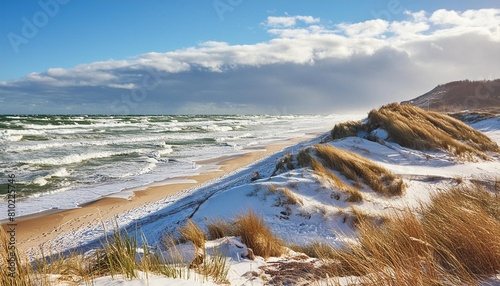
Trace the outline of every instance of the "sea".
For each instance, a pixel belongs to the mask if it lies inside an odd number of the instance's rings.
[[[0,115],[0,219],[8,218],[8,200],[9,178],[13,176],[16,194],[15,215],[21,216],[54,209],[70,209],[103,197],[113,195],[159,183],[205,172],[207,167],[199,162],[227,156],[235,156],[263,148],[267,145],[310,134],[318,134],[329,130],[337,123],[353,116],[345,115],[210,115],[140,116],[100,116],[94,115],[66,116],[56,115],[12,116]]]

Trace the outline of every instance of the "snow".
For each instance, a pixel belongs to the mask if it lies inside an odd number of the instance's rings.
[[[93,285],[98,286],[161,286],[167,285],[176,286],[182,286],[203,285],[208,286],[219,285],[209,281],[205,281],[202,277],[195,277],[188,279],[176,279],[163,277],[155,275],[150,273],[138,272],[138,279],[131,280],[121,275],[118,275],[114,277],[108,276],[98,278],[93,281]]]
[[[126,213],[116,219],[117,223],[122,227],[132,229],[131,225],[135,226],[140,225],[150,245],[156,245],[167,231],[172,233],[189,217],[201,227],[205,227],[208,221],[219,218],[230,220],[242,213],[252,210],[263,217],[266,223],[277,236],[290,243],[305,244],[316,241],[323,241],[339,246],[355,237],[352,227],[342,214],[348,213],[351,205],[335,195],[336,189],[321,180],[311,170],[299,168],[271,176],[278,161],[287,153],[295,154],[305,147],[318,143],[321,137],[290,147],[250,166],[232,173],[222,179],[210,182],[200,188],[186,191],[176,196]],[[360,210],[372,214],[380,214],[389,213],[399,209],[419,207],[421,202],[426,202],[435,191],[449,188],[457,185],[457,177],[466,182],[473,180],[494,181],[500,173],[500,161],[497,155],[492,161],[462,162],[444,152],[425,152],[408,149],[394,143],[387,142],[381,144],[357,137],[351,137],[327,143],[337,147],[352,151],[370,159],[402,177],[408,186],[403,196],[391,198],[383,197],[369,190],[363,190],[364,201],[355,204]],[[272,261],[258,257],[254,260],[243,258],[246,254],[247,247],[236,237],[227,237],[206,243],[206,253],[208,258],[216,252],[225,254],[230,267],[228,278],[232,285],[265,285],[264,276],[260,267],[267,265]],[[92,284],[98,286],[111,285],[135,286],[140,285],[217,285],[197,275],[190,275],[189,279],[171,279],[150,274],[140,273],[140,278],[130,281],[120,276],[96,278]],[[56,242],[67,247],[74,247],[82,244],[89,248],[95,246],[96,237],[102,236],[102,230],[97,226],[91,226],[74,234],[59,237]],[[476,128],[500,144],[500,118],[493,118],[471,124]],[[290,188],[301,203],[293,205],[284,203],[281,192],[270,192],[269,188]],[[193,260],[196,250],[192,244],[188,243],[178,246],[186,261]],[[387,140],[387,132],[378,128],[372,134],[383,140]],[[259,170],[262,179],[250,182],[254,170]],[[346,277],[339,280],[346,284],[357,279],[354,277]]]
[[[275,234],[291,243],[305,244],[319,240],[327,240],[332,243],[337,243],[338,239],[332,231],[348,233],[351,231],[336,221],[331,219],[339,209],[336,204],[340,207],[346,207],[347,203],[331,198],[331,192],[325,189],[312,173],[299,169],[274,177],[257,181],[253,183],[228,190],[213,197],[202,205],[192,218],[196,222],[201,226],[205,226],[206,222],[218,218],[233,218],[242,213],[252,210],[263,217],[266,224],[273,230]],[[275,188],[289,187],[289,182],[293,182],[293,190],[297,197],[303,202],[303,206],[295,205],[279,205],[280,196],[279,192],[270,195],[267,191],[272,184]]]
[[[388,132],[386,130],[379,128],[377,128],[371,132],[371,136],[372,135],[381,139],[382,140],[387,140],[388,136]]]

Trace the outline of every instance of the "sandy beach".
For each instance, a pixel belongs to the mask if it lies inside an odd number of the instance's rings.
[[[157,201],[187,189],[195,188],[199,185],[218,178],[238,169],[247,166],[260,159],[266,157],[298,142],[311,138],[312,136],[297,138],[290,139],[286,141],[266,146],[265,149],[253,150],[240,156],[225,158],[223,157],[205,162],[197,162],[200,164],[214,164],[219,168],[198,175],[175,179],[190,180],[193,182],[184,182],[171,184],[151,186],[143,190],[135,191],[133,196],[128,199],[111,197],[106,197],[84,205],[79,208],[57,211],[59,210],[50,211],[18,218],[16,220],[17,248],[25,251],[30,249],[37,248],[62,234],[72,232],[84,226],[98,223],[127,211],[138,207],[145,204]]]

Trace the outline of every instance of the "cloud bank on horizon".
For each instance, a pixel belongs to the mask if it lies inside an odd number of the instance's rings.
[[[337,113],[366,110],[390,102],[413,98],[431,89],[437,84],[455,80],[500,78],[500,53],[500,9],[482,9],[459,12],[450,10],[407,12],[404,20],[394,21],[376,19],[355,23],[334,23],[312,16],[269,16],[261,25],[270,36],[270,40],[253,44],[237,45],[214,41],[205,42],[193,47],[163,53],[153,52],[119,60],[110,60],[79,65],[70,69],[52,68],[40,73],[31,73],[16,80],[0,82],[0,114],[66,113],[131,114],[185,114],[204,113],[208,114],[261,113]]]

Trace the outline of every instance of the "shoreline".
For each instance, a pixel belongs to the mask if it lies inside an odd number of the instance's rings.
[[[205,183],[218,179],[232,172],[250,165],[257,161],[303,141],[314,138],[318,133],[312,134],[308,133],[303,136],[273,143],[257,149],[250,148],[248,152],[240,155],[230,156],[222,156],[217,158],[201,161],[195,163],[210,167],[207,172],[203,172],[197,175],[172,178],[171,182],[167,180],[154,183],[138,189],[121,191],[126,193],[130,192],[134,194],[128,198],[120,197],[119,192],[82,204],[78,208],[48,210],[16,218],[17,244],[18,249],[25,251],[43,246],[62,234],[72,232],[80,228],[112,218],[120,214],[146,204],[152,203],[186,190],[198,187]],[[7,225],[2,221],[2,226],[5,230]]]

